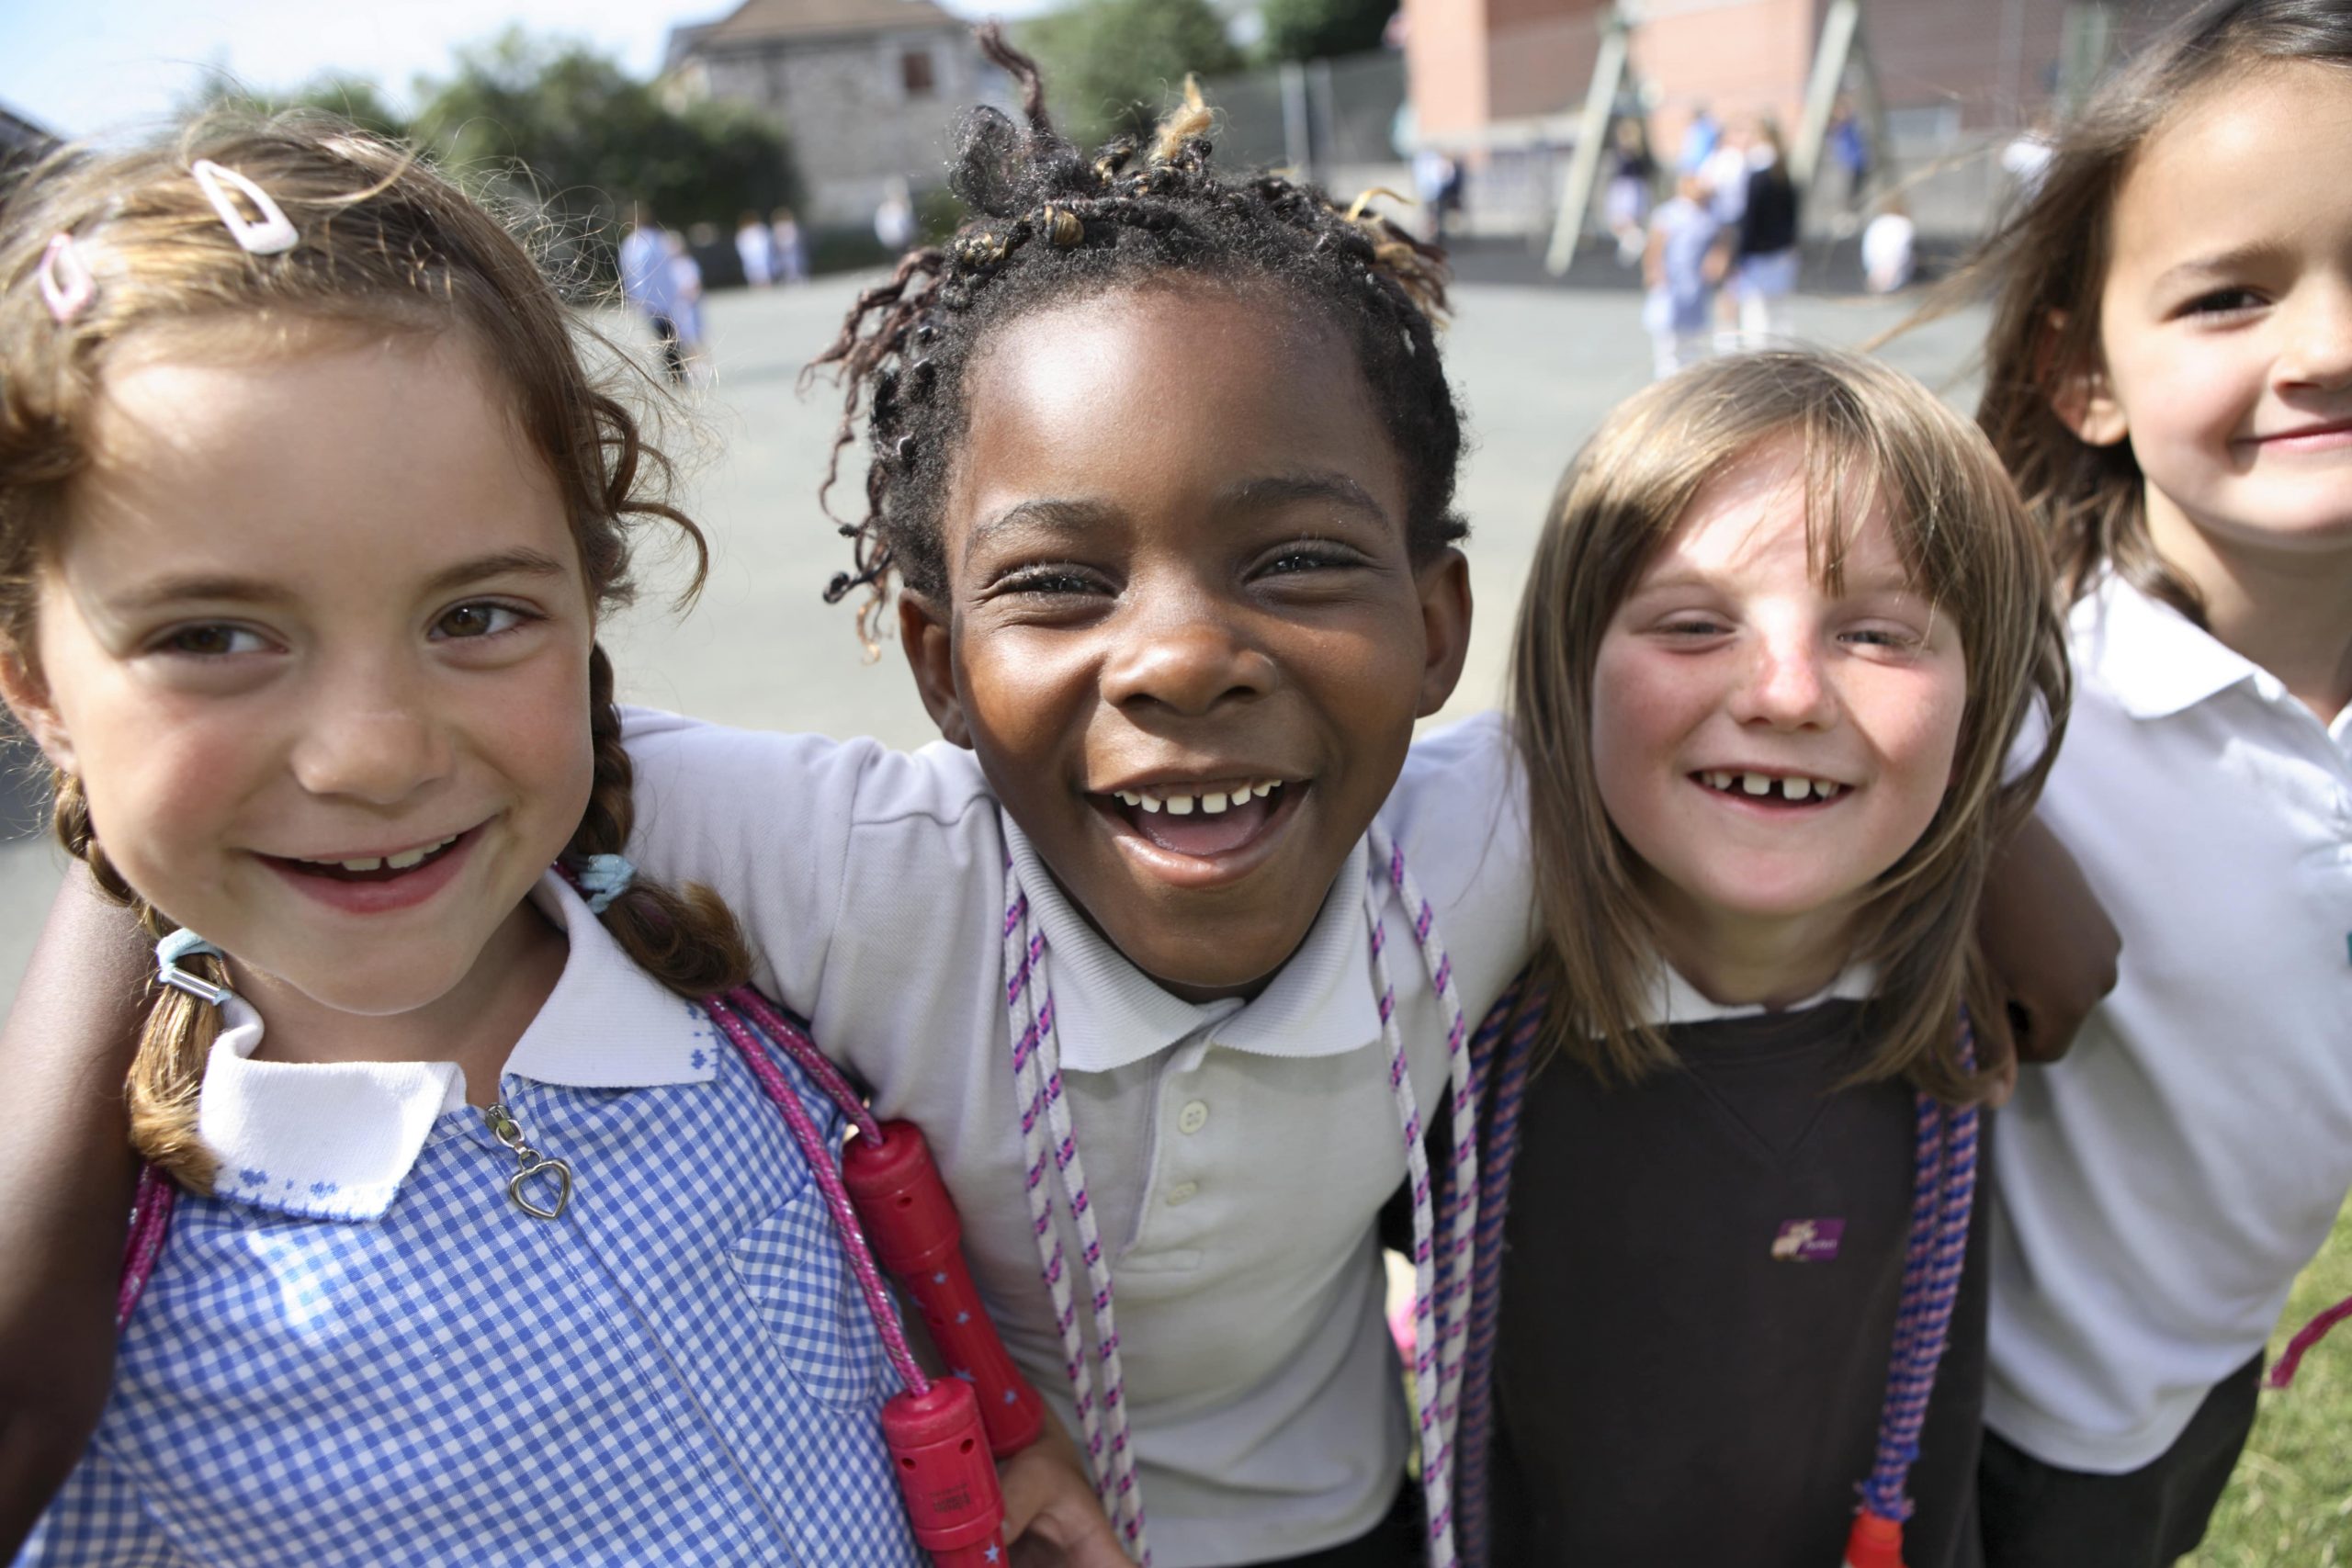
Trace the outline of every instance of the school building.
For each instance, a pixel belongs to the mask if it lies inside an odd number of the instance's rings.
[[[1914,210],[1925,229],[1947,216],[1957,222],[1999,196],[1997,149],[2056,113],[2154,25],[2187,8],[2188,0],[1401,0],[1409,89],[1418,139],[1464,165],[1473,226],[1498,231],[1532,229],[1550,218],[1597,73],[1619,113],[1643,117],[1660,161],[1668,163],[1702,107],[1722,120],[1770,112],[1793,141],[1802,135],[1818,73],[1831,76],[1814,119],[1834,92],[1867,118],[1884,184],[1908,177],[1920,186]],[[1622,38],[1622,72],[1608,71],[1611,32]]]
[[[864,226],[893,185],[939,185],[952,122],[966,105],[1001,95],[1001,75],[981,60],[968,26],[928,0],[744,0],[723,17],[672,29],[665,51],[663,90],[678,99],[712,97],[748,105],[786,126],[808,194],[806,217],[818,224]]]

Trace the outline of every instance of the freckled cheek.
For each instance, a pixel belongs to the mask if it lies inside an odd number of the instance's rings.
[[[1591,724],[1595,766],[1604,775],[1629,776],[1649,768],[1674,763],[1674,748],[1693,721],[1694,692],[1687,672],[1678,672],[1634,649],[1615,648],[1605,641],[1595,664]]]

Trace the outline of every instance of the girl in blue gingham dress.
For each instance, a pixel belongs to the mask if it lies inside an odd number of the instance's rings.
[[[693,1001],[741,983],[749,960],[731,918],[707,892],[635,881],[617,854],[631,827],[631,783],[597,624],[626,595],[629,526],[654,518],[703,540],[646,479],[662,469],[624,412],[586,380],[560,301],[498,223],[399,152],[341,129],[283,122],[199,126],[173,145],[56,164],[17,206],[0,264],[0,685],[56,769],[58,829],[99,882],[160,934],[162,975],[130,1089],[135,1141],[150,1165],[141,1296],[127,1301],[115,1392],[95,1440],[24,1552],[31,1563],[918,1562],[877,1424],[895,1382],[804,1157],[744,1061]],[[840,1124],[833,1103],[796,1074],[790,1081],[829,1140]]]

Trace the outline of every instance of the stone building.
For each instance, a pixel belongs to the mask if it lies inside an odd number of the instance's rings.
[[[845,226],[868,220],[896,180],[918,193],[944,183],[949,130],[957,114],[974,102],[1002,97],[1001,75],[981,60],[966,26],[927,0],[747,0],[718,20],[673,29],[665,55],[667,90],[684,98],[706,96],[747,103],[772,115],[786,127],[808,194],[808,218],[820,225]]]

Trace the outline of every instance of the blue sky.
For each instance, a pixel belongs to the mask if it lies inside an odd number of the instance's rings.
[[[670,27],[715,18],[731,10],[733,0],[381,0],[371,5],[320,0],[0,0],[0,103],[70,136],[140,130],[166,115],[212,68],[224,68],[254,88],[282,90],[330,71],[374,78],[402,105],[414,76],[447,74],[453,48],[493,36],[514,22],[536,31],[583,39],[643,73],[656,68]],[[1048,8],[1050,0],[941,0],[946,9],[961,15],[1021,17]]]

